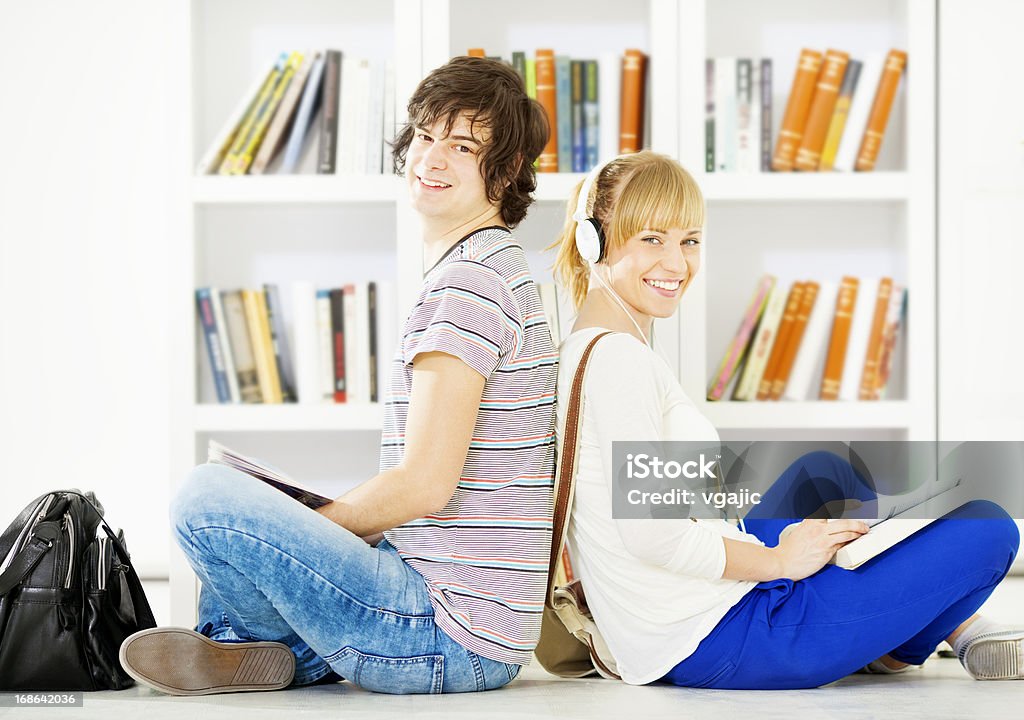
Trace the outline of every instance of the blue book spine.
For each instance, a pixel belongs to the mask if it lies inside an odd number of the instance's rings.
[[[210,288],[198,288],[196,292],[197,307],[214,380],[219,403],[225,404],[231,402],[230,390],[226,373],[221,345],[221,336],[213,313]]]
[[[573,60],[571,65],[572,113],[572,156],[574,172],[585,172],[586,155],[585,140],[585,131],[583,107],[583,62]]]
[[[584,67],[584,96],[583,101],[585,156],[585,165],[584,170],[588,172],[598,164],[599,142],[599,108],[598,85],[598,64],[596,60],[587,60]]]
[[[321,95],[321,81],[325,57],[323,52],[317,52],[307,81],[287,143],[281,167],[279,173],[293,173],[297,165],[303,144],[307,135]]]
[[[556,89],[559,172],[573,172],[572,153],[572,101],[571,68],[570,59],[566,56],[556,56]]]

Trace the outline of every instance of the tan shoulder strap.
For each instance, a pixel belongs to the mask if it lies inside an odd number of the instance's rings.
[[[554,587],[555,570],[562,554],[567,531],[569,509],[572,503],[577,465],[577,456],[580,426],[582,421],[582,390],[585,374],[589,359],[596,344],[604,337],[613,333],[609,331],[598,334],[585,348],[574,376],[569,399],[559,461],[553,519],[553,529],[551,551],[549,561],[548,588],[546,602],[550,604]]]

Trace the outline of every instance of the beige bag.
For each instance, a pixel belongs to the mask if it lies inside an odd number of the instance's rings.
[[[543,614],[540,640],[535,652],[540,663],[549,673],[562,677],[583,677],[598,672],[602,677],[620,679],[615,662],[589,611],[581,582],[577,579],[567,583],[561,562],[574,493],[579,433],[582,417],[582,389],[587,363],[594,347],[600,339],[612,333],[604,332],[593,339],[584,351],[572,383],[556,482],[552,542],[549,563],[548,588]]]

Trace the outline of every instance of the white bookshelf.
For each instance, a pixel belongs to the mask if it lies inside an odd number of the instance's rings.
[[[182,232],[174,249],[173,336],[172,490],[203,457],[211,436],[300,474],[306,471],[335,488],[367,479],[375,464],[383,410],[375,405],[224,406],[216,404],[197,333],[193,292],[199,286],[250,287],[276,281],[285,292],[289,283],[302,278],[325,288],[345,281],[388,280],[398,287],[396,324],[414,299],[423,273],[417,219],[407,206],[403,179],[384,176],[334,176],[194,177],[195,164],[246,87],[272,54],[287,48],[335,47],[356,55],[394,59],[399,118],[412,89],[427,72],[470,47],[484,47],[490,56],[547,47],[577,58],[594,57],[599,51],[637,47],[649,54],[647,147],[680,159],[704,187],[709,209],[703,268],[675,319],[657,324],[657,343],[679,374],[685,390],[725,435],[802,437],[804,431],[838,437],[932,438],[935,425],[934,75],[935,5],[927,0],[871,0],[857,4],[788,0],[755,3],[733,0],[566,1],[524,0],[510,5],[467,0],[393,0],[389,3],[313,0],[284,4],[267,0],[190,0],[181,12],[180,38],[188,69],[181,108],[189,159],[181,164]],[[703,400],[709,378],[759,275],[786,264],[819,280],[873,266],[888,271],[912,289],[903,377],[889,400],[873,403],[708,403]],[[902,47],[909,51],[911,71],[904,79],[876,172],[850,175],[786,174],[729,175],[704,173],[704,60],[707,55],[770,56],[776,62],[774,109],[780,117],[800,46],[847,48],[853,57],[866,50]],[[518,232],[537,282],[550,282],[552,255],[543,251],[562,227],[566,201],[581,174],[540,175],[535,204]],[[194,616],[196,583],[177,549],[171,557],[171,622],[188,625]]]

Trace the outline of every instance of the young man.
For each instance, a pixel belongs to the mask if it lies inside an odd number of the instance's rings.
[[[539,634],[551,537],[556,356],[524,254],[508,232],[523,219],[535,186],[533,163],[546,142],[547,128],[541,107],[527,97],[518,75],[502,62],[460,56],[425,77],[408,105],[410,122],[394,142],[397,171],[406,173],[413,206],[422,217],[426,276],[391,367],[378,475],[316,512],[241,472],[219,465],[197,466],[172,504],[172,519],[179,543],[203,584],[197,631],[161,627],[133,635],[121,646],[122,665],[139,681],[164,692],[185,695],[268,689],[347,679],[370,690],[392,693],[475,692],[505,686],[528,661]],[[375,547],[362,540],[384,532]]]

